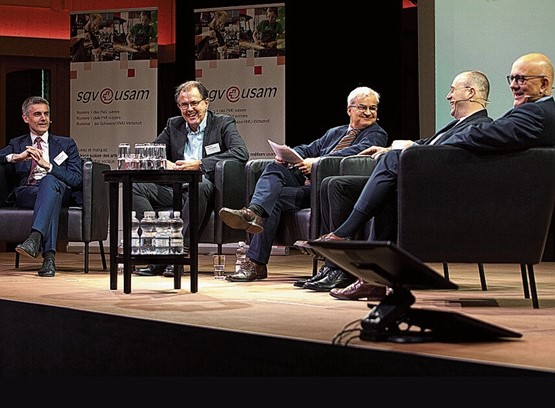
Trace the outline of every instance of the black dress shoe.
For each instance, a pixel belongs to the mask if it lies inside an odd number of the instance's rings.
[[[322,292],[328,292],[335,288],[344,288],[348,286],[356,280],[354,276],[340,269],[332,269],[324,278],[318,281],[314,282],[306,283],[302,288]]]
[[[41,243],[41,239],[39,234],[31,234],[24,242],[16,246],[16,251],[19,253],[27,256],[34,259],[37,258],[38,254],[40,250]]]
[[[162,275],[165,270],[167,266],[168,265],[163,265],[158,264],[154,265],[149,265],[148,267],[144,268],[139,268],[135,269],[133,273],[139,276],[153,276]]]
[[[249,259],[247,259],[243,264],[240,270],[232,274],[226,276],[226,280],[237,282],[246,282],[263,279],[267,278],[267,266],[264,264],[258,264]]]
[[[229,208],[222,207],[219,212],[220,217],[225,224],[234,229],[245,230],[250,233],[255,234],[259,233],[263,231],[262,218],[251,210],[244,207],[238,210],[234,210]]]
[[[41,267],[38,272],[38,276],[45,277],[53,277],[55,276],[56,270],[55,262],[54,258],[45,258]]]
[[[168,265],[165,269],[162,274],[165,277],[174,277],[174,265]],[[185,273],[183,269],[181,267],[181,276],[184,276]]]
[[[307,279],[300,279],[294,282],[294,286],[297,287],[303,287],[305,283],[310,282],[314,282],[318,281],[322,279],[332,270],[331,268],[324,265],[323,265],[315,275]]]

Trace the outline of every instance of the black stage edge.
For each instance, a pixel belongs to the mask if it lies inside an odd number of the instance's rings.
[[[49,377],[53,376],[168,377],[215,377],[226,376],[263,377],[272,376],[295,377],[399,377],[422,376],[460,377],[493,376],[554,376],[545,371],[414,355],[404,352],[374,350],[352,346],[335,345],[327,344],[168,323],[9,300],[0,300],[0,376],[5,377],[34,376]]]

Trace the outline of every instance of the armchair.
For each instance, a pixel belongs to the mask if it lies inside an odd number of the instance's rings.
[[[89,273],[89,243],[98,240],[100,249],[103,269],[107,270],[107,266],[103,244],[108,235],[108,220],[109,216],[108,203],[108,189],[101,172],[110,168],[109,165],[92,161],[90,158],[83,158],[83,181],[81,191],[74,191],[69,207],[61,209],[58,239],[84,243],[84,272]],[[0,167],[0,241],[13,242],[22,242],[27,238],[31,228],[33,215],[32,209],[14,207],[13,204],[7,203],[6,199],[14,188],[12,175],[14,171],[13,164],[4,162]],[[19,253],[16,253],[15,262],[15,267],[19,268]]]
[[[525,298],[529,298],[531,293],[533,308],[539,308],[533,265],[541,262],[546,243],[555,203],[555,148],[533,148],[519,152],[491,155],[477,155],[462,149],[445,146],[422,146],[404,151],[399,166],[398,193],[398,213],[399,217],[398,244],[403,248],[425,262],[445,262],[516,263],[521,265],[521,275]]]
[[[209,219],[208,224],[199,238],[199,242],[206,243],[216,243],[218,255],[223,253],[223,244],[242,241],[246,241],[246,232],[228,227],[217,214],[222,207],[235,208],[239,208],[243,206],[245,201],[245,163],[234,160],[221,160],[216,164],[215,173],[215,186],[214,211]]]
[[[482,290],[487,290],[483,263],[519,263],[525,298],[530,298],[531,290],[533,307],[537,308],[538,304],[533,265],[541,261],[548,236],[553,240],[552,214],[554,206],[555,184],[553,177],[555,166],[555,149],[537,148],[525,151],[500,155],[476,155],[465,150],[446,146],[422,146],[404,152],[400,160],[398,191],[398,244],[424,262],[442,262],[446,279],[448,277],[448,262],[477,262]],[[343,175],[358,176],[371,173],[373,159],[363,156],[351,156],[342,160],[339,171]]]

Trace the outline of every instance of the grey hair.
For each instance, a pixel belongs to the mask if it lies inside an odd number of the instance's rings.
[[[30,106],[33,105],[39,104],[43,104],[47,105],[50,110],[50,106],[48,100],[40,96],[32,96],[25,99],[25,100],[22,104],[22,113],[23,115],[27,115],[29,111]]]
[[[375,97],[378,105],[379,104],[380,98],[380,97],[379,93],[368,87],[362,86],[356,88],[349,93],[347,100],[347,104],[348,106],[352,105],[357,98],[364,98],[371,95]]]

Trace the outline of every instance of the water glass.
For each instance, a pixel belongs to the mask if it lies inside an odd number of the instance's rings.
[[[131,148],[129,143],[119,143],[118,147],[117,166],[118,170],[124,170],[128,169],[128,165],[129,157],[131,153]]]
[[[214,277],[216,279],[225,279],[225,255],[221,255],[215,254],[217,255],[213,255]]]

